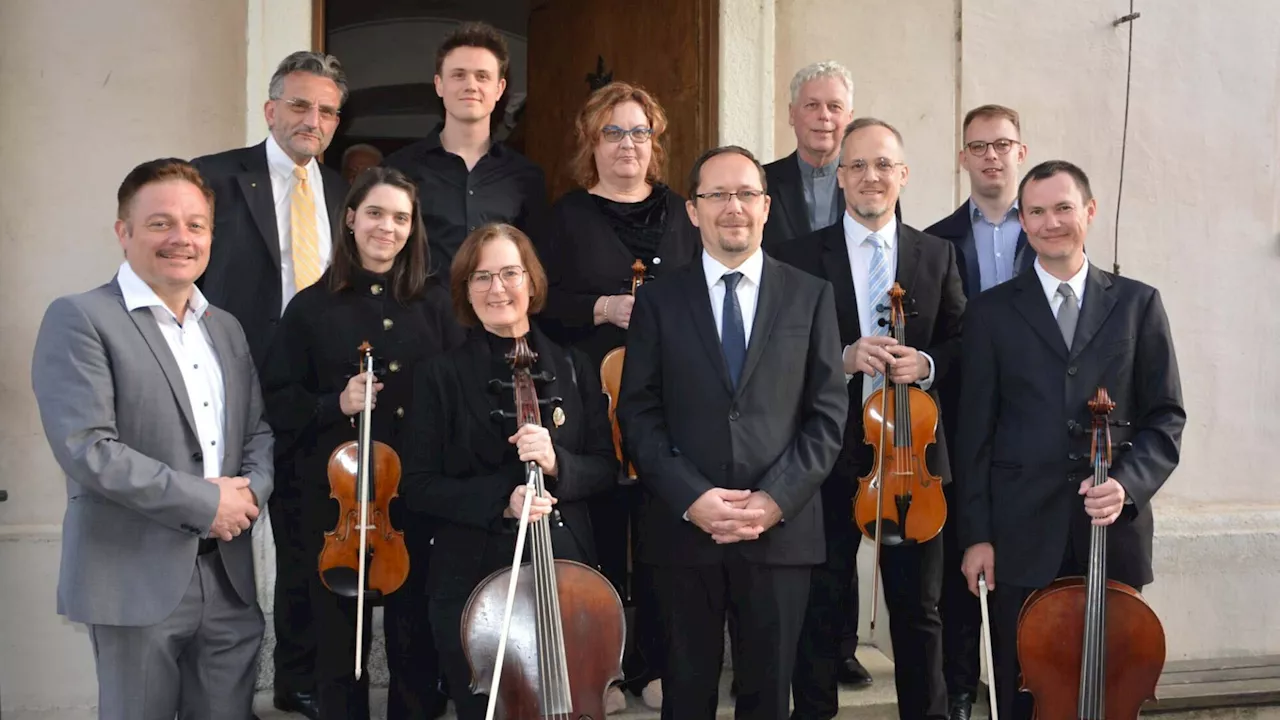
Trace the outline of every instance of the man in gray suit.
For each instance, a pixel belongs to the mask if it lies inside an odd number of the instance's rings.
[[[31,376],[46,437],[66,477],[68,505],[64,515],[58,613],[88,626],[98,669],[100,718],[196,718],[243,720],[251,715],[256,658],[265,624],[256,600],[250,528],[272,489],[272,436],[264,415],[258,380],[242,328],[231,315],[209,305],[194,283],[207,266],[211,240],[213,195],[192,165],[172,158],[139,164],[119,188],[116,233],[126,256],[114,279],[93,290],[55,300],[46,311],[36,343]]]

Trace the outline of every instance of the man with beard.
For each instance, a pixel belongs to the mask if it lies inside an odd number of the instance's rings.
[[[62,527],[62,557],[57,596],[58,614],[88,626],[99,684],[98,716],[106,720],[133,718],[249,718],[264,624],[257,602],[250,528],[272,489],[272,436],[245,336],[235,317],[210,304],[194,283],[209,262],[214,196],[190,164],[170,157],[134,167],[119,187],[116,234],[125,256],[113,280],[95,289],[55,300],[47,309],[36,339],[31,375],[43,428],[55,458],[66,475],[67,506]]]
[[[842,222],[781,246],[776,257],[830,282],[835,289],[849,408],[841,456],[821,487],[827,561],[813,571],[808,610],[798,650],[793,686],[796,720],[825,720],[837,714],[838,639],[842,619],[830,609],[848,606],[849,582],[862,534],[872,537],[876,527],[856,528],[852,520],[852,503],[859,478],[874,469],[874,451],[864,440],[863,409],[868,397],[887,381],[916,385],[937,400],[936,385],[956,368],[965,302],[952,244],[899,223],[892,209],[909,176],[900,133],[889,124],[873,118],[856,118],[843,135],[838,179],[848,207]],[[920,541],[883,543],[879,562],[889,616],[899,714],[901,720],[943,720],[946,716],[946,691],[942,676],[942,638],[937,604],[941,589],[943,550],[940,537]],[[905,343],[899,343],[879,321],[888,319],[889,291],[895,281],[905,290]],[[937,442],[926,450],[927,471],[950,482],[945,440],[939,428]]]
[[[1013,109],[998,105],[983,105],[968,112],[962,128],[964,143],[957,159],[970,178],[971,196],[953,214],[927,228],[925,232],[950,241],[955,245],[957,263],[967,299],[1030,268],[1036,256],[1033,248],[1029,247],[1018,216],[1017,190],[1019,170],[1027,156],[1027,146],[1020,141],[1020,116]],[[942,596],[939,608],[943,620],[944,674],[949,691],[949,720],[969,720],[976,697],[979,672],[979,647],[980,615],[978,599],[971,594],[959,569],[963,550],[958,544],[955,522],[948,522],[944,529],[944,570]],[[951,373],[938,390],[949,449],[955,452],[961,373]],[[949,507],[956,507],[955,483],[944,487]]]
[[[485,23],[466,23],[445,37],[436,53],[434,85],[444,107],[445,119],[421,140],[389,155],[383,164],[401,171],[418,185],[434,273],[448,279],[453,257],[468,234],[485,223],[509,223],[526,232],[544,256],[550,215],[544,173],[536,164],[491,137],[491,117],[496,104],[506,89],[509,55],[506,40],[498,30]]]
[[[1054,160],[1032,167],[1018,189],[1020,219],[1037,257],[1032,270],[976,296],[968,308],[963,346],[963,382],[956,454],[959,539],[965,550],[961,569],[974,596],[981,574],[989,586],[998,713],[1003,720],[1029,720],[1033,713],[1033,696],[1020,692],[1017,640],[1020,611],[1029,595],[1059,577],[1087,575],[1093,528],[1106,527],[1106,576],[1140,591],[1152,581],[1153,498],[1177,465],[1186,418],[1170,325],[1158,290],[1148,285],[1103,271],[1090,263],[1084,250],[1097,207],[1086,173],[1070,162]],[[1116,405],[1110,415],[1113,456],[1106,481],[1093,487],[1090,399],[1103,387]]]
[[[282,312],[294,295],[317,280],[328,262],[331,242],[330,210],[340,207],[349,187],[340,174],[317,161],[334,136],[348,91],[342,66],[334,56],[299,50],[284,59],[273,74],[264,111],[270,135],[260,144],[193,159],[218,199],[214,225],[216,236],[206,274],[197,282],[211,302],[233,314],[243,326],[253,358],[260,372]],[[282,461],[276,468],[277,490],[268,506],[276,553],[274,683],[276,708],[318,718],[312,680],[315,658],[315,634],[308,596],[308,574],[315,572],[316,557],[301,535],[301,497],[292,468]]]
[[[762,229],[770,209],[763,170],[749,151],[730,145],[705,152],[692,167],[687,211],[703,242],[702,257],[661,280],[638,287],[628,333],[618,412],[623,438],[646,493],[639,540],[640,561],[655,564],[657,592],[668,637],[662,718],[709,720],[715,716],[727,612],[737,616],[735,677],[737,681],[736,718],[774,720],[788,715],[790,678],[813,565],[823,561],[822,502],[816,490],[835,462],[848,410],[831,285],[769,258],[760,249]]]
[[[796,151],[765,166],[772,207],[764,232],[765,252],[773,253],[780,244],[837,223],[844,213],[844,198],[836,179],[841,134],[853,116],[853,82],[851,73],[836,61],[822,61],[803,67],[791,80],[788,120],[796,136]],[[858,664],[850,681],[870,683],[870,677]],[[853,611],[852,642],[856,645],[856,606]],[[896,208],[899,220],[902,212]]]

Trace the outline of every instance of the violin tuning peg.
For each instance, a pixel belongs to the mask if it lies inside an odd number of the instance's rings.
[[[875,307],[876,313],[883,313],[887,312],[891,309],[882,303],[878,303]]]
[[[545,370],[543,371],[531,376],[535,380],[541,382],[554,382],[556,376],[551,371]]]
[[[490,411],[490,418],[499,422],[505,419],[512,419],[516,417],[515,413],[497,409]]]
[[[1133,442],[1126,441],[1119,444],[1117,448],[1122,451],[1130,451],[1133,447]]]
[[[1126,421],[1112,420],[1114,421],[1109,421],[1109,424],[1114,427],[1130,427],[1132,422]]]
[[[489,381],[488,388],[489,391],[496,394],[501,392],[504,390],[510,390],[514,388],[514,383],[498,379],[494,379]]]
[[[543,398],[538,399],[538,403],[543,406],[550,407],[557,405],[563,404],[563,398],[558,396],[555,397]]]

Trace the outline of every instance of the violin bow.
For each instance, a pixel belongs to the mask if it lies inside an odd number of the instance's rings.
[[[506,603],[496,659],[491,679],[486,715],[486,720],[493,720],[497,702],[500,679],[510,627],[517,587],[518,573],[523,560],[524,549],[532,499],[536,493],[537,479],[542,470],[531,461],[528,465],[526,488],[517,535],[516,546],[512,563]]]
[[[991,643],[990,617],[988,607],[988,586],[986,582],[984,573],[979,573],[978,583],[980,591],[979,595],[982,618],[982,636],[984,656],[988,671],[988,689],[989,693],[990,715],[991,720],[998,720],[995,680],[996,671],[993,659]]]
[[[372,348],[366,342],[362,347],[366,356],[361,360],[366,374],[364,404],[362,411],[359,448],[360,452],[358,492],[359,496],[358,504],[360,509],[359,533],[360,541],[358,564],[357,611],[354,673],[357,680],[361,679],[362,671],[363,624],[365,596],[368,511],[368,492],[370,448],[371,402],[373,379],[373,363],[371,353]]]

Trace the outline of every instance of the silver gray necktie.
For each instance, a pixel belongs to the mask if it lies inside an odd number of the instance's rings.
[[[1076,296],[1070,285],[1066,283],[1060,283],[1056,293],[1064,298],[1057,313],[1057,321],[1068,351],[1071,348],[1079,316],[1079,310],[1076,300]]]

